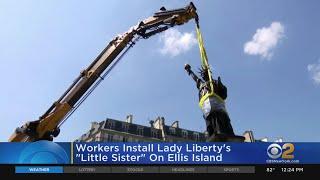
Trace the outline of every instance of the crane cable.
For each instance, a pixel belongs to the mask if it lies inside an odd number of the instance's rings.
[[[75,104],[75,105],[72,109],[66,116],[59,124],[57,127],[60,128],[65,122],[78,108],[87,98],[105,78],[117,64],[124,56],[135,44],[140,38],[141,37],[137,37],[137,38],[133,40],[130,44],[125,50],[115,61],[109,68],[102,76],[99,76],[99,79],[89,90],[80,100],[79,102]]]

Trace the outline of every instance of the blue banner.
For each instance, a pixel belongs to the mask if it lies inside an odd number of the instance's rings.
[[[282,164],[320,164],[320,143],[74,143],[73,147],[74,161],[75,164],[273,164],[277,163]]]
[[[48,141],[38,141],[33,143],[20,143],[6,142],[0,143],[0,164],[70,164],[71,160],[71,143],[56,143]]]
[[[320,143],[106,143],[100,143],[96,142],[88,143],[57,143],[46,141],[40,141],[32,143],[0,143],[0,164],[104,164],[108,165],[115,164],[188,164],[265,164],[320,164]]]

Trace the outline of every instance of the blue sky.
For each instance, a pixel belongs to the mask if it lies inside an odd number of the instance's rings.
[[[268,137],[272,139],[281,137],[286,141],[319,141],[320,73],[320,20],[319,2],[315,0],[305,1],[300,0],[266,1],[238,0],[203,0],[194,2],[197,7],[208,57],[215,77],[219,75],[228,88],[227,108],[236,134],[241,134],[246,130],[253,130],[256,138]],[[149,1],[145,0],[125,1],[107,1],[99,0],[87,1],[37,0],[15,1],[0,1],[0,75],[1,79],[0,98],[0,112],[2,124],[0,128],[0,141],[6,141],[16,127],[28,121],[37,119],[64,92],[81,70],[86,68],[115,35],[125,32],[141,20],[150,16],[163,5],[169,9],[184,7],[190,1]],[[200,66],[200,57],[197,44],[193,42],[195,35],[194,21],[146,40],[140,40],[132,50],[128,53],[103,82],[63,126],[60,134],[56,141],[73,141],[88,130],[92,121],[101,121],[108,117],[124,121],[127,114],[134,114],[134,123],[148,125],[148,121],[159,116],[165,117],[167,125],[179,119],[181,128],[203,131],[206,127],[198,104],[197,90],[193,81],[184,73],[184,64],[189,63],[194,69]]]

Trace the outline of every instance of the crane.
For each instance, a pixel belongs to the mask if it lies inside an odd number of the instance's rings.
[[[152,36],[166,30],[171,27],[178,25],[182,25],[188,22],[189,20],[194,19],[198,22],[198,16],[194,5],[191,1],[188,6],[178,9],[168,10],[164,7],[160,8],[160,11],[155,13],[154,15],[140,22],[121,35],[117,36],[112,40],[111,40],[107,46],[93,61],[85,70],[81,71],[80,75],[79,75],[57,101],[54,102],[42,116],[40,116],[38,120],[26,122],[23,126],[17,128],[13,134],[9,138],[8,142],[31,142],[41,140],[53,140],[54,137],[57,137],[60,132],[60,127],[91,93],[94,89],[123,56],[135,43],[138,39],[147,39]]]

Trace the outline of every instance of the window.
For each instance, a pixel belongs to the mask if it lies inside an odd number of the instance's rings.
[[[172,127],[171,126],[169,130],[171,135],[175,135],[176,131],[175,133],[175,128]]]
[[[144,134],[144,128],[142,127],[137,127],[137,134],[141,136],[145,135]]]
[[[114,122],[110,121],[108,121],[107,124],[107,128],[109,129],[113,129],[114,127]]]
[[[188,136],[188,132],[186,130],[182,130],[182,136],[183,138],[187,138]]]
[[[127,123],[122,123],[122,126],[123,132],[128,132],[129,128],[129,124]]]
[[[122,140],[122,142],[128,142],[128,138],[127,137],[123,137]]]
[[[107,137],[107,142],[113,142],[113,135],[108,134]]]
[[[194,139],[195,141],[199,141],[200,140],[200,136],[199,133],[194,133]]]
[[[157,131],[152,129],[151,132],[151,136],[154,138],[158,138],[158,132]]]
[[[118,135],[114,135],[113,138],[113,142],[121,142],[122,140],[122,136]]]

